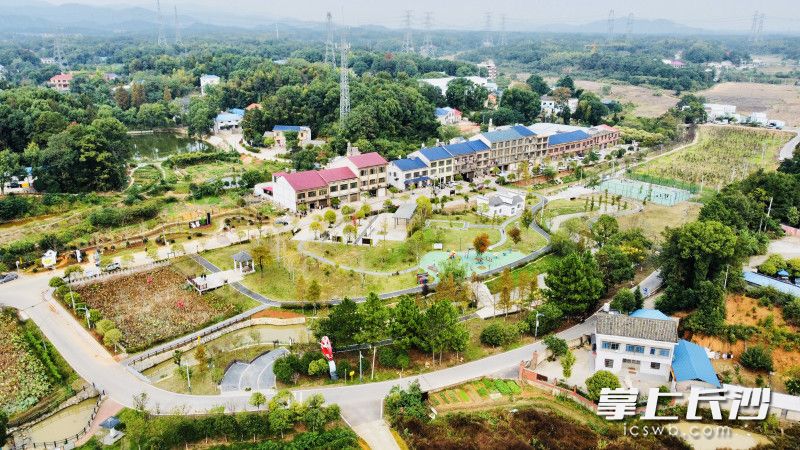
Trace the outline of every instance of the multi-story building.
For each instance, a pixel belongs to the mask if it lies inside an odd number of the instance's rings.
[[[222,112],[215,117],[214,122],[214,127],[213,129],[214,133],[218,133],[223,130],[237,130],[239,129],[244,116],[244,110],[235,108]]]
[[[49,79],[48,84],[50,87],[62,92],[69,91],[73,78],[73,74],[67,73],[63,73],[54,76]]]
[[[547,138],[539,135],[522,125],[515,126],[499,129],[478,135],[478,139],[482,140],[490,148],[489,157],[489,167],[497,167],[501,172],[517,170],[517,163],[527,161],[535,165],[547,155]]]
[[[454,173],[462,176],[463,179],[471,182],[478,177],[489,175],[491,168],[489,164],[490,146],[483,141],[478,139],[445,146],[445,149],[454,157]]]
[[[461,111],[454,108],[448,107],[442,108],[435,108],[434,114],[439,122],[444,125],[450,125],[455,124],[461,121],[462,115]]]
[[[208,86],[219,85],[221,81],[220,76],[204,74],[200,78],[200,83],[201,95],[206,95]]]
[[[348,167],[358,176],[360,192],[367,193],[372,196],[384,196],[387,185],[387,172],[388,162],[381,155],[376,152],[369,152],[371,153],[360,154],[337,158],[329,164],[329,168],[344,167]]]
[[[450,182],[454,180],[454,156],[446,150],[444,146],[423,148],[414,152],[409,156],[421,159],[429,168],[429,176],[433,184],[441,182]]]
[[[307,205],[309,209],[315,209],[327,207],[329,205],[328,196],[328,183],[321,177],[317,171],[303,171],[305,172],[283,173],[277,173],[273,175],[274,183],[272,193],[274,201],[280,205],[290,210],[295,212],[301,209],[301,205]]]
[[[395,188],[399,190],[412,189],[429,185],[430,181],[428,165],[419,158],[412,157],[391,161],[388,166],[388,183]]]
[[[317,171],[321,178],[327,183],[329,196],[333,204],[340,203],[356,202],[360,200],[359,181],[357,176],[349,167],[337,167],[339,168],[326,169]]]
[[[613,373],[625,372],[646,374],[663,377],[666,382],[671,377],[671,368],[674,351],[678,341],[677,320],[659,318],[600,313],[597,317],[595,333],[592,337],[593,348],[595,352],[594,370],[606,370]]]

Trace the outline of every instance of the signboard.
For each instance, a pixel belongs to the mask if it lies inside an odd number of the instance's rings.
[[[327,336],[323,336],[320,342],[320,347],[324,357],[328,360],[329,368],[329,373],[332,380],[336,381],[338,378],[336,370],[336,366],[333,357],[333,353],[332,344],[330,340]]]
[[[52,250],[48,250],[44,255],[41,260],[42,266],[48,268],[55,266],[57,261],[57,252]]]

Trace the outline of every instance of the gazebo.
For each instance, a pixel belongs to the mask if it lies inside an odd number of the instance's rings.
[[[254,262],[252,257],[247,251],[241,251],[233,255],[234,266],[234,270],[236,270],[243,274],[247,273],[251,273],[255,271]]]

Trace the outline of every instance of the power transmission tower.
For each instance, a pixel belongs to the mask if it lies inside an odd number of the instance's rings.
[[[66,69],[65,60],[62,47],[61,40],[61,36],[59,32],[54,35],[54,52],[53,56],[54,60],[58,66],[62,74],[64,73]]]
[[[160,46],[166,46],[167,42],[164,30],[164,22],[160,4],[160,0],[156,0],[157,6],[158,30],[158,35],[157,44]]]
[[[750,40],[754,43],[757,39],[757,33],[760,15],[758,10],[756,10],[753,15],[750,33]]]
[[[340,123],[343,123],[350,112],[350,95],[349,86],[348,57],[350,46],[343,32],[341,39],[341,43],[340,48],[341,52],[340,57]]]
[[[615,23],[615,13],[613,8],[609,10],[607,28],[608,34],[608,38],[609,40],[613,40],[614,29]]]
[[[327,35],[325,45],[325,52],[324,61],[325,65],[329,65],[335,69],[336,65],[336,50],[334,40],[334,29],[332,16],[331,12],[327,12],[326,19],[326,29]]]
[[[633,29],[634,19],[635,18],[634,13],[629,13],[628,18],[627,16],[626,31],[626,40],[630,40],[633,33]]]
[[[407,53],[413,52],[412,33],[411,26],[412,10],[406,10],[405,13],[404,24],[405,22],[405,32],[403,45],[402,52]]]
[[[762,38],[763,29],[764,25],[765,14],[761,13],[759,17],[758,24],[757,32],[757,36],[756,41],[760,42]]]
[[[175,37],[175,41],[176,45],[181,45],[182,41],[180,31],[180,26],[178,16],[177,6],[175,4],[174,9],[174,19]]]
[[[486,36],[483,44],[485,47],[489,47],[493,46],[492,29],[492,12],[485,12],[485,30]]]
[[[500,45],[505,47],[506,43],[506,17],[504,13],[501,17],[501,26],[500,41]]]
[[[427,57],[433,57],[435,48],[432,43],[431,31],[432,25],[432,12],[425,12],[424,27],[425,31],[424,42],[420,49],[420,55]]]

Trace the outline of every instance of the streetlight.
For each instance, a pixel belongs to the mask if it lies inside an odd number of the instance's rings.
[[[535,320],[535,338],[538,338],[539,318],[541,316],[543,316],[543,314],[542,314],[537,311],[536,313]]]

